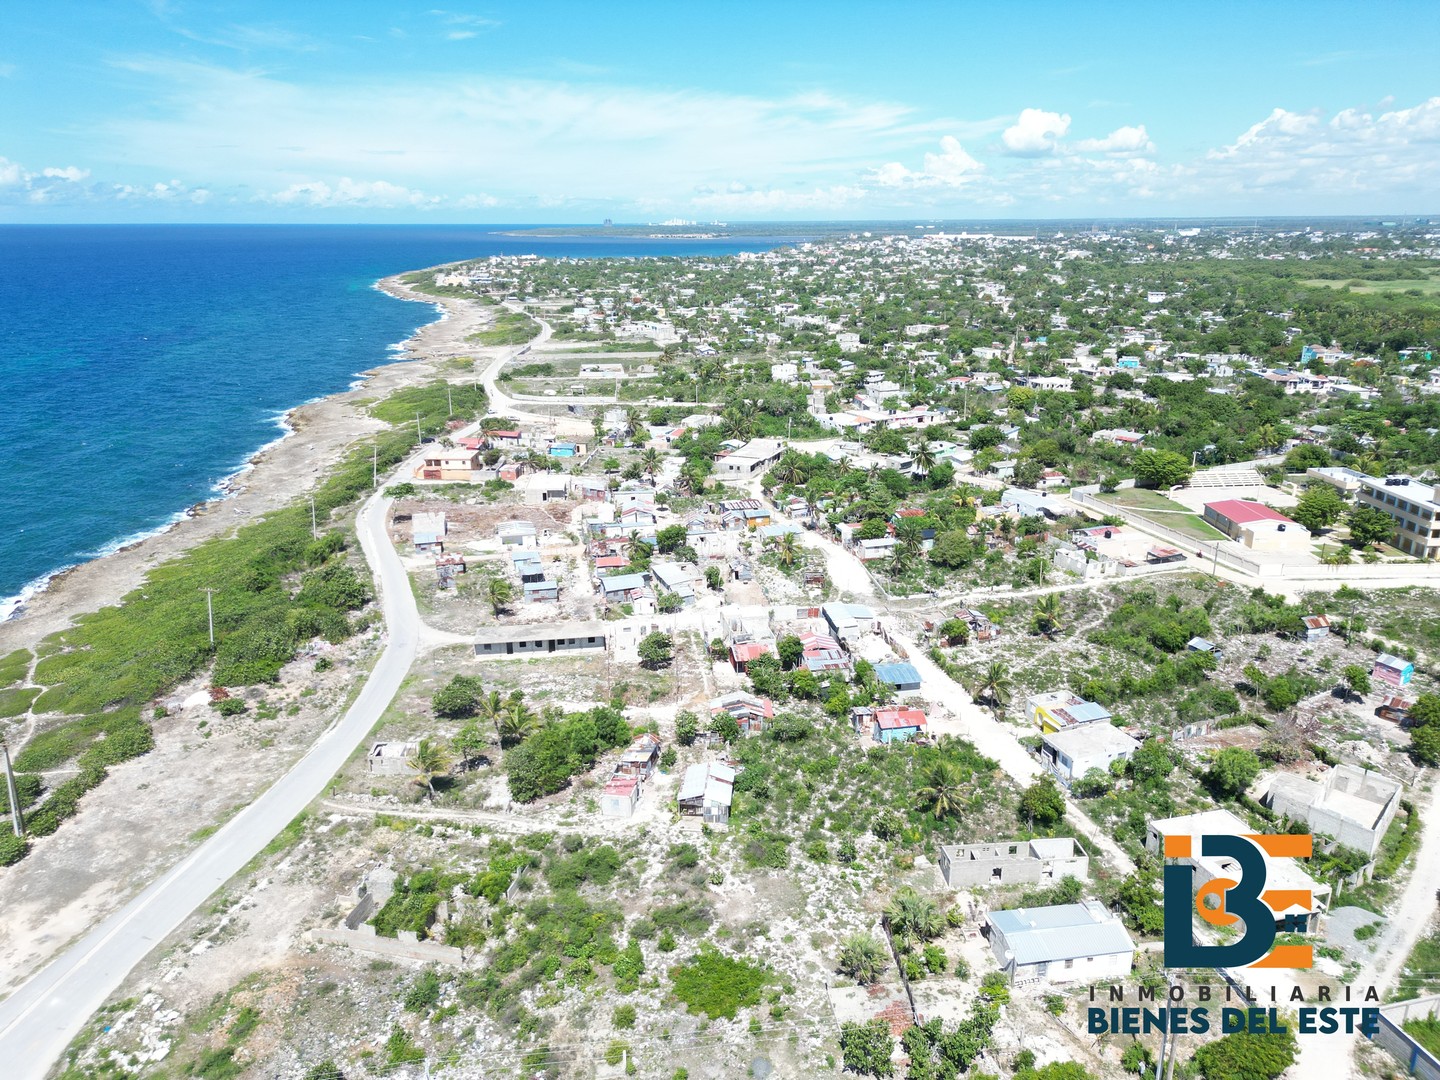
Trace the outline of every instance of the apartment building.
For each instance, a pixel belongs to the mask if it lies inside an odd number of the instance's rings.
[[[1433,559],[1440,557],[1440,509],[1440,493],[1434,483],[1399,475],[1382,478],[1365,478],[1360,481],[1356,499],[1358,505],[1376,508],[1390,516],[1396,522],[1396,531],[1392,542],[1399,550],[1416,558]]]

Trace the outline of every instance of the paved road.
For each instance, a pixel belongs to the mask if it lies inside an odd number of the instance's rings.
[[[212,894],[234,876],[319,795],[377,721],[401,685],[416,654],[420,617],[400,559],[385,533],[390,501],[377,494],[367,501],[357,517],[357,532],[365,555],[375,572],[389,636],[381,655],[353,705],[284,776],[183,861],[58,957],[0,1004],[0,1072],[9,1080],[41,1080],[91,1017],[118,988],[133,968]]]

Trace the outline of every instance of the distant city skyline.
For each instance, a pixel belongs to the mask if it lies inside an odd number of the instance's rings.
[[[1433,3],[1108,4],[1094,10],[1054,2],[980,8],[962,4],[744,3],[717,8],[654,4],[503,3],[451,9],[369,2],[206,4],[173,1],[57,2],[0,12],[0,223],[138,221],[531,223],[979,218],[1440,214],[1440,99],[1432,72],[1440,27]]]

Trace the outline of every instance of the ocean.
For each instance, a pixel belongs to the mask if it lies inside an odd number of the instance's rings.
[[[572,237],[512,237],[485,226],[0,226],[0,522],[0,620],[57,571],[105,554],[178,520],[187,507],[213,497],[256,451],[282,435],[282,414],[298,405],[348,388],[360,372],[395,359],[398,345],[436,316],[436,308],[392,299],[373,287],[380,277],[441,263],[500,254],[582,257],[723,254],[768,249],[795,238],[779,236],[710,241]]]

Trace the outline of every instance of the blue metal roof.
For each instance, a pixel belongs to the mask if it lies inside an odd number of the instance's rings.
[[[1068,904],[988,912],[990,923],[1002,933],[1016,964],[1025,965],[1134,951],[1134,944],[1120,922],[1083,904]]]
[[[918,684],[922,681],[918,671],[912,664],[906,663],[879,664],[875,668],[876,675],[882,681],[896,686]]]

